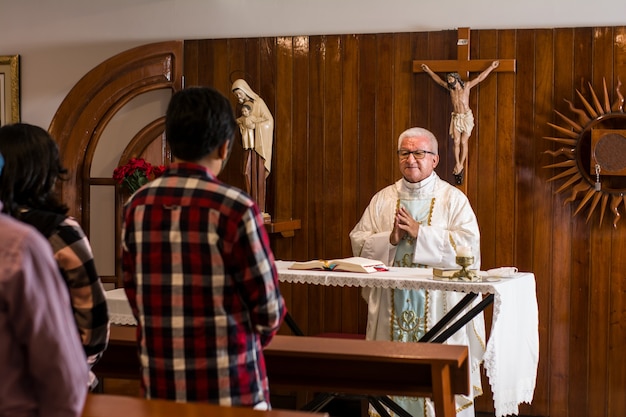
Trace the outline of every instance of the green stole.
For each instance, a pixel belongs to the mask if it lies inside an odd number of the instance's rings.
[[[392,289],[391,340],[403,342],[416,342],[423,336],[427,329],[426,317],[427,305],[427,293],[424,289],[414,290]],[[401,196],[398,200],[398,207],[403,206],[412,216],[417,221],[424,224],[430,224],[430,217],[435,199],[431,197],[427,198],[405,197]],[[393,266],[400,267],[426,267],[412,262],[415,249],[415,240],[410,238],[404,238],[397,245]],[[399,397],[393,397],[394,401],[415,417],[426,416],[424,398]]]

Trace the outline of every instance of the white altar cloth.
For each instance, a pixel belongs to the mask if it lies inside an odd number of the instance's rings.
[[[106,291],[105,293],[110,323],[118,325],[136,325],[136,320],[133,315],[130,305],[126,296],[124,288],[117,288],[117,289]]]
[[[403,268],[391,267],[389,271],[367,274],[336,271],[302,270],[290,270],[291,261],[276,261],[280,282],[301,283],[332,286],[374,287],[409,289],[423,289],[494,294],[492,326],[483,360],[484,365],[494,397],[494,409],[497,417],[519,413],[519,404],[532,402],[535,388],[539,353],[538,322],[538,311],[534,273],[517,273],[509,277],[503,277],[496,281],[476,282],[453,282],[434,280],[432,276],[432,270],[427,268]],[[490,279],[499,279],[490,275]]]

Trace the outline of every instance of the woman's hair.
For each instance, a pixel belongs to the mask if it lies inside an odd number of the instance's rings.
[[[68,207],[60,201],[55,192],[55,186],[57,179],[64,180],[67,171],[60,163],[58,146],[48,132],[38,126],[22,123],[16,123],[0,127],[0,153],[4,155],[5,165],[0,180],[0,200],[3,204],[3,211],[14,217],[19,217],[20,209],[25,208],[46,210],[61,214],[67,213]]]

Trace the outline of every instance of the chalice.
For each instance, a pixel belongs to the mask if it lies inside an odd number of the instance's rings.
[[[463,268],[454,274],[452,277],[464,281],[475,281],[473,282],[481,281],[481,277],[473,271],[466,269],[474,263],[474,256],[456,256],[456,263]]]

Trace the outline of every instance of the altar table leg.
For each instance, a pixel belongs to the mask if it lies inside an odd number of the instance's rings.
[[[476,293],[469,293],[466,295],[427,332],[419,339],[419,342],[428,342],[432,339],[453,319],[475,298],[479,295]]]
[[[489,305],[493,303],[494,298],[494,294],[489,294],[478,304],[470,310],[463,316],[438,336],[431,342],[436,343],[443,343],[451,336],[455,333],[462,327],[470,321],[481,312]]]

